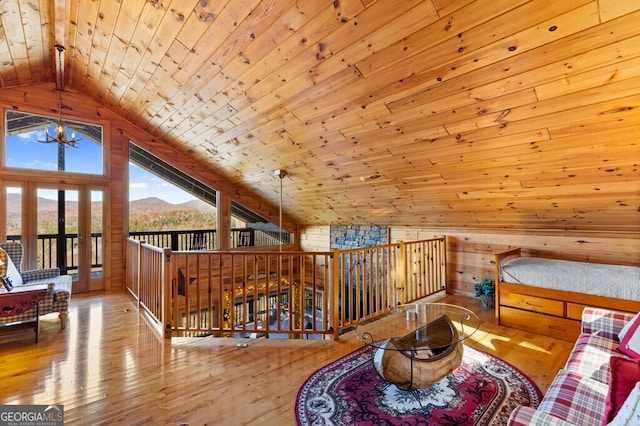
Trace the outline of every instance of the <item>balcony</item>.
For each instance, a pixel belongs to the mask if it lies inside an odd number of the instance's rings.
[[[56,267],[60,268],[62,274],[76,275],[78,270],[78,233],[68,233],[61,237],[57,234],[39,234],[37,238],[37,269]],[[161,248],[165,247],[175,251],[215,250],[217,234],[215,229],[201,230],[160,231],[130,232],[130,238]],[[286,231],[282,233],[282,242],[280,238],[280,232],[268,231],[249,228],[236,228],[231,230],[231,238],[230,247],[235,249],[240,248],[277,246],[281,243],[286,244],[291,244],[292,235]],[[102,233],[91,233],[91,274],[98,277],[102,274],[103,251]],[[8,235],[7,240],[21,242],[21,235]]]

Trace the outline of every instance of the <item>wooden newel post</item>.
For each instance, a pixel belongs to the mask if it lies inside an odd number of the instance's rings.
[[[160,321],[163,332],[165,338],[171,338],[172,322],[172,317],[171,313],[172,299],[174,295],[172,287],[171,270],[171,250],[167,248],[163,248],[163,257],[161,276],[162,283],[161,288],[161,297],[160,297],[162,308]]]
[[[141,289],[141,282],[143,274],[142,265],[143,264],[142,259],[142,245],[144,244],[143,240],[136,243],[137,257],[137,262],[136,266],[137,268],[135,280],[136,280],[134,287],[138,310],[140,310],[142,306],[140,291]]]
[[[396,272],[394,278],[395,294],[395,304],[397,305],[406,303],[406,287],[407,279],[406,275],[407,273],[405,264],[406,260],[406,246],[404,242],[400,241],[397,247],[395,268]]]
[[[340,301],[339,299],[340,295],[339,286],[340,288],[339,275],[339,264],[338,266],[339,253],[339,249],[334,249],[331,259],[331,280],[329,288],[332,303],[331,306],[331,323],[330,325],[333,329],[333,338],[336,342],[339,338],[340,324],[340,313],[339,309]]]

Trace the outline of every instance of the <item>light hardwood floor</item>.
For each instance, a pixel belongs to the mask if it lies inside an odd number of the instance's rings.
[[[124,424],[128,425],[159,424],[272,425],[285,426],[295,424],[294,403],[298,389],[307,377],[316,369],[362,346],[351,332],[336,341],[249,340],[246,348],[237,347],[235,339],[191,338],[176,338],[165,340],[159,337],[128,295],[119,292],[72,296],[67,330],[60,330],[57,315],[46,316],[41,322],[40,342],[35,344],[32,330],[0,330],[0,404],[64,404],[65,424]],[[483,321],[480,328],[467,344],[501,357],[529,375],[544,392],[555,374],[566,360],[573,344],[495,325],[492,311],[483,310],[475,298],[447,296],[442,301],[463,305],[480,314]]]

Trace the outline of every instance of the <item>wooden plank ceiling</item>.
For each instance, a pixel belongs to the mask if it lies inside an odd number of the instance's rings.
[[[248,189],[278,205],[279,182],[273,169],[289,172],[283,181],[285,214],[302,224],[374,224],[557,230],[567,229],[640,232],[640,4],[639,0],[216,0],[126,0],[1,0],[0,5],[0,85],[6,87],[56,81],[55,44],[64,44],[66,88],[89,96],[175,148],[190,152],[238,187]]]

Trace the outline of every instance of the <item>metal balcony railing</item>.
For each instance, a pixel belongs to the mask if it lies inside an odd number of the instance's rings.
[[[133,239],[139,241],[143,241],[150,245],[163,248],[169,248],[174,251],[215,250],[217,246],[217,234],[216,229],[211,229],[207,230],[152,231],[136,232],[131,232],[129,236]],[[281,242],[279,232],[267,231],[249,228],[233,228],[231,231],[231,238],[230,247],[232,248],[277,246],[281,243],[286,244],[292,243],[292,234],[283,231]]]
[[[62,274],[76,274],[78,269],[78,233],[68,233],[63,236],[63,241],[58,242],[59,234],[39,234],[37,238],[37,269],[59,267]],[[129,236],[134,240],[143,241],[153,246],[169,248],[174,251],[215,250],[217,234],[215,229],[207,230],[151,231],[131,232]],[[233,228],[231,232],[231,248],[276,246],[280,244],[280,233],[247,228]],[[91,233],[91,262],[92,274],[101,271],[103,260],[102,233]],[[66,251],[65,262],[61,262],[58,256],[58,247],[62,247]],[[283,244],[290,244],[293,236],[289,233],[283,232]],[[21,235],[8,235],[7,240],[21,242]]]
[[[76,274],[78,269],[78,233],[68,233],[62,238],[65,240],[61,242],[66,252],[65,261],[62,265],[58,258],[58,240],[59,236],[56,234],[39,234],[37,238],[37,262],[35,269],[53,268],[57,267],[60,268],[61,274]],[[92,273],[102,269],[102,233],[91,233],[92,256],[91,263]],[[21,236],[19,235],[8,235],[6,240],[21,242]]]

